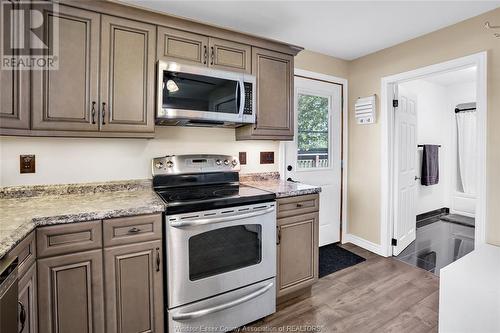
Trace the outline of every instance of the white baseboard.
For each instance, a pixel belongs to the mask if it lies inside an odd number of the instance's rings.
[[[382,256],[387,257],[386,253],[385,252],[380,244],[376,244],[372,242],[366,240],[360,237],[356,236],[352,234],[345,234],[345,235],[342,240],[342,243],[351,243],[362,248],[379,255]]]

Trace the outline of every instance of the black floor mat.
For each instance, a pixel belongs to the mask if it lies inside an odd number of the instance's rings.
[[[323,277],[330,274],[348,267],[353,266],[366,260],[365,259],[347,250],[340,247],[336,244],[328,244],[330,245],[323,246],[319,248],[319,278]]]

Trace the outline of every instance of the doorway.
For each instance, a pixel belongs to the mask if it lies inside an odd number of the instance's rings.
[[[295,114],[295,130],[294,141],[284,144],[284,171],[285,179],[313,185],[321,187],[319,221],[319,245],[322,246],[341,241],[342,160],[342,136],[343,84],[338,82],[337,78],[322,76],[318,79],[318,74],[296,70],[296,74],[294,82]]]
[[[382,114],[383,123],[384,163],[387,168],[382,177],[383,184],[382,207],[382,241],[388,256],[395,256],[409,263],[439,274],[439,269],[472,251],[475,243],[484,243],[486,214],[485,203],[486,105],[486,53],[481,53],[383,79]]]

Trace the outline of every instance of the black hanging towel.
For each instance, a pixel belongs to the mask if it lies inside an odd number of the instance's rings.
[[[421,172],[421,184],[425,186],[435,185],[439,183],[439,145],[423,145],[422,171]]]

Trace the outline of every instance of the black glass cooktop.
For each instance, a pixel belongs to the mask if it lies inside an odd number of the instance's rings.
[[[276,194],[248,186],[233,184],[225,184],[221,185],[204,185],[171,187],[156,191],[167,204],[166,214],[174,214],[229,207],[247,204],[251,204],[274,200]]]

